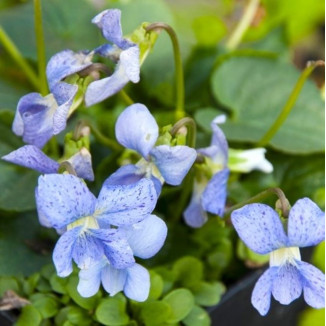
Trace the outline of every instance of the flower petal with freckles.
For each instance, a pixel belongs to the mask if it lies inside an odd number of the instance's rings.
[[[33,145],[26,145],[2,157],[3,160],[38,171],[38,172],[47,174],[52,173],[56,173],[59,167],[59,163],[58,163],[47,156],[37,147]]]
[[[294,265],[287,263],[279,267],[273,281],[272,292],[274,298],[282,304],[289,304],[300,296],[302,292],[302,284],[299,269]]]
[[[153,211],[157,201],[157,195],[153,183],[148,179],[144,178],[135,184],[120,186],[110,186],[104,184],[98,198],[94,215],[97,219],[100,225],[104,224],[105,225],[111,224],[116,226],[131,225],[140,222],[149,215]]]
[[[96,200],[94,196],[88,189],[84,182],[80,179],[72,175],[64,174],[47,174],[49,175],[40,176],[38,180],[37,195],[36,201],[37,209],[52,228],[60,229],[81,218],[89,216],[93,214]]]
[[[304,298],[307,303],[314,308],[319,309],[325,307],[325,275],[318,269],[312,265],[301,261],[302,262],[298,262],[298,267],[301,275],[303,279],[303,284]]]
[[[277,212],[267,205],[263,204],[249,204],[232,212],[231,217],[232,223],[240,237],[250,249],[260,254],[266,254],[288,244],[288,240]]]
[[[251,302],[252,304],[258,311],[262,316],[265,316],[269,310],[270,307],[272,290],[273,281],[275,277],[277,272],[277,268],[275,267],[271,267],[266,270],[256,283],[252,293]]]
[[[289,213],[288,226],[288,235],[291,245],[301,247],[311,246],[316,245],[321,242],[325,239],[325,213],[312,201],[308,198],[300,199],[294,204]]]

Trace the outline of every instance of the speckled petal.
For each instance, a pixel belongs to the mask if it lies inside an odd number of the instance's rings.
[[[141,154],[145,159],[153,147],[157,140],[159,131],[158,126],[154,118],[146,107],[142,104],[137,103],[130,106],[121,113],[116,123],[115,129],[116,137],[119,143],[128,148],[135,150]]]
[[[167,234],[167,226],[163,220],[154,215],[150,215],[146,219],[127,228],[123,228],[125,234],[128,242],[132,250],[134,255],[143,259],[148,259],[155,255],[162,247],[165,241]]]
[[[303,284],[304,298],[307,303],[314,308],[318,308],[317,309],[325,307],[325,275],[318,269],[312,265],[301,261],[299,261],[298,264],[300,273],[303,279]]]
[[[123,290],[127,277],[127,269],[121,270],[116,269],[109,264],[105,264],[107,265],[103,268],[101,275],[102,284],[104,288],[110,295],[110,296],[114,296],[117,293]]]
[[[302,292],[302,282],[298,268],[290,263],[286,263],[278,268],[277,274],[274,278],[273,282],[272,291],[274,298],[282,304],[288,304],[299,297]]]
[[[104,253],[102,241],[95,236],[94,235],[91,228],[87,230],[88,231],[83,231],[77,238],[75,242],[72,254],[73,259],[77,265],[81,269],[86,269],[93,265],[97,262],[100,261]]]
[[[72,165],[75,170],[78,177],[91,181],[94,181],[94,173],[92,167],[92,162],[91,155],[88,150],[84,147],[80,149],[81,150],[67,160]]]
[[[37,209],[53,228],[59,229],[64,227],[78,219],[81,218],[92,215],[94,211],[96,199],[82,180],[72,175],[64,174],[47,174],[49,175],[40,176],[39,178],[37,190],[38,195],[36,199]]]
[[[136,301],[141,302],[145,301],[148,297],[150,288],[150,277],[148,272],[145,268],[138,264],[134,264],[133,266],[127,269],[128,274],[126,282],[124,288],[124,292],[127,297],[131,299]]]
[[[103,101],[104,100],[120,91],[129,81],[129,79],[122,65],[119,62],[114,72],[111,76],[98,80],[91,82],[87,88],[85,95],[85,103],[87,107]]]
[[[103,267],[104,266],[102,261],[99,262],[95,264],[94,264],[87,269],[84,269],[80,270],[79,275],[79,282],[77,288],[77,290],[82,297],[90,297],[96,294],[99,290],[99,289],[101,282],[101,274]]]
[[[214,214],[218,215],[222,217],[224,213],[227,195],[227,184],[229,176],[229,170],[226,168],[215,174],[208,183],[201,197],[201,201],[203,209],[208,212]]]
[[[3,160],[22,166],[38,171],[38,172],[47,174],[50,173],[56,173],[59,167],[59,163],[58,163],[47,156],[37,147],[32,145],[26,145],[12,152],[7,155],[2,157]]]
[[[30,93],[21,98],[18,104],[16,114],[13,125],[13,132],[23,137],[24,142],[42,148],[45,144],[53,135],[53,118],[57,105],[52,93],[45,97],[43,97],[37,93]]]
[[[304,247],[316,245],[325,239],[325,213],[312,201],[308,198],[304,198],[298,200],[293,206],[290,211],[289,215],[288,224],[288,234],[289,240],[292,246]]]
[[[150,154],[152,157],[155,164],[159,170],[163,177],[166,183],[173,185],[180,185],[186,175],[192,166],[197,156],[196,150],[187,146],[175,146],[173,147],[165,145],[162,145],[155,147],[151,150]]]
[[[124,69],[125,72],[129,80],[133,82],[134,83],[138,83],[140,79],[140,62],[139,55],[140,57],[139,47],[135,45],[136,46],[132,46],[125,50],[121,52],[120,57],[120,63]]]
[[[256,308],[261,315],[264,316],[266,315],[270,308],[271,298],[272,287],[273,281],[277,272],[277,268],[273,267],[272,268],[268,268],[258,280],[256,283],[252,293],[251,300],[252,305]]]
[[[66,232],[61,236],[57,242],[53,252],[53,260],[58,276],[65,277],[71,274],[72,270],[72,254],[75,242],[81,230],[81,227],[76,227]]]
[[[46,70],[47,77],[50,89],[52,90],[54,86],[65,78],[86,68],[92,64],[92,60],[93,54],[88,52],[74,52],[70,50],[64,50],[51,57],[47,65]]]
[[[53,134],[57,134],[64,130],[66,126],[69,111],[72,104],[75,96],[78,90],[78,86],[62,82],[57,84],[53,88],[53,95],[55,98],[58,105],[54,113],[53,118]]]
[[[113,267],[119,269],[124,269],[133,265],[135,261],[133,255],[132,251],[123,232],[120,231],[120,229],[96,229],[98,230],[93,229],[91,232],[96,238],[102,242],[104,250],[105,255]]]
[[[156,205],[157,199],[156,191],[152,182],[148,179],[143,178],[138,182],[134,184],[121,186],[108,186],[104,185],[99,195],[94,216],[98,219],[100,223],[116,225],[116,226],[131,225],[140,222],[149,215],[150,215]]]
[[[232,222],[239,236],[252,251],[261,254],[266,254],[270,252],[286,245],[288,241],[279,217],[277,213],[270,207],[264,204],[249,204],[232,212],[231,217]]]

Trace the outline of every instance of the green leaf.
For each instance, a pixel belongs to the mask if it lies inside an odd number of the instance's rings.
[[[79,326],[89,326],[93,325],[93,322],[89,316],[89,313],[79,307],[73,306],[69,306],[60,310],[56,317],[55,318],[55,324],[59,326],[68,326],[72,325]]]
[[[99,322],[105,325],[114,326],[126,325],[129,321],[129,317],[126,311],[126,301],[116,298],[108,298],[106,299],[102,299],[96,309],[95,314],[96,317]]]
[[[203,309],[198,306],[194,306],[190,313],[188,315],[182,322],[187,326],[209,326],[211,325],[211,321],[209,316],[207,312]]]
[[[216,68],[212,76],[211,84],[214,97],[224,106],[231,110],[231,116],[222,127],[228,139],[241,142],[255,142],[259,141],[276,119],[287,100],[299,76],[299,72],[290,64],[258,55],[253,56],[243,55],[228,57]],[[324,105],[318,90],[311,80],[307,80],[298,99],[289,116],[270,143],[275,148],[284,152],[305,154],[324,151],[324,139]]]
[[[163,301],[153,301],[151,302],[146,302],[142,305],[140,315],[142,320],[146,326],[155,326],[160,325],[168,320],[171,313],[171,308],[169,304]]]
[[[194,305],[194,298],[192,294],[189,290],[185,289],[178,289],[171,292],[163,298],[163,302],[165,302],[169,304],[171,308],[171,312],[169,317],[168,319],[168,323],[176,323],[180,321],[186,317],[192,309]]]
[[[55,297],[54,295],[48,294],[37,293],[30,297],[30,299],[33,305],[39,312],[44,319],[49,318],[50,318],[57,315],[59,306],[58,302]]]
[[[81,0],[48,0],[42,2],[44,31],[44,38],[46,42],[47,58],[60,51],[67,48],[77,51],[85,49],[91,49],[105,42],[103,38],[101,38],[99,29],[92,26],[91,19],[95,16],[96,12],[94,8],[87,1]],[[33,2],[28,3],[1,11],[0,18],[1,22],[4,29],[24,56],[36,60],[37,55],[36,51],[34,25]]]
[[[302,313],[298,319],[299,323],[298,325],[301,326],[324,326],[325,324],[325,308],[321,309],[316,309],[308,308]]]
[[[261,266],[268,262],[269,260],[269,254],[263,255],[258,254],[254,252],[249,248],[240,240],[239,240],[237,244],[237,254],[239,258],[246,261],[247,265],[255,266],[256,267]]]
[[[203,275],[203,264],[197,258],[189,256],[185,256],[187,257],[183,257],[175,262],[173,266],[173,271],[177,276],[177,280],[181,287],[185,287],[190,288],[198,284],[198,282],[202,279]]]
[[[34,192],[37,182],[37,178],[38,174],[34,171],[19,167],[7,162],[0,160],[0,182],[2,189],[0,196],[0,209],[8,211],[27,211],[35,208],[35,197]],[[18,137],[14,135],[11,129],[14,113],[8,110],[0,110],[0,132],[1,136],[0,143],[0,157],[10,153],[12,151],[23,145],[22,141]]]
[[[225,287],[222,283],[218,282],[210,283],[205,282],[201,282],[193,291],[195,299],[196,304],[203,306],[212,306],[217,304],[220,300],[222,295],[225,291]]]
[[[15,325],[18,326],[28,326],[26,325],[35,326],[39,326],[42,320],[42,316],[41,315],[35,307],[31,305],[26,305],[28,306],[23,307],[21,313],[17,322]]]
[[[205,16],[200,16],[194,19],[193,24],[192,24],[195,36],[199,45],[210,47],[215,47],[221,39],[225,36],[227,32],[227,28],[223,21],[215,15],[203,15]]]
[[[162,277],[160,275],[153,271],[150,271],[150,289],[149,298],[152,299],[157,299],[162,295],[164,284]]]
[[[19,293],[20,286],[19,285],[18,281],[13,277],[0,277],[0,297],[2,297],[7,290],[11,290],[15,292],[15,293]]]
[[[76,304],[85,309],[95,309],[98,303],[98,301],[101,295],[100,291],[95,295],[91,297],[87,298],[81,297],[77,290],[78,280],[78,276],[74,275],[69,277],[67,285],[66,284],[66,289],[69,295]]]
[[[323,271],[325,271],[325,242],[323,241],[315,247],[312,258],[312,263],[318,268]]]
[[[37,271],[44,265],[49,263],[51,261],[51,257],[47,255],[42,255],[37,252],[32,250],[28,244],[32,238],[34,242],[40,241],[39,234],[43,228],[39,224],[36,212],[31,213],[20,214],[16,216],[3,216],[0,220],[0,275],[22,275],[20,274],[28,275]]]
[[[68,278],[62,278],[58,276],[55,274],[53,274],[50,279],[50,284],[53,290],[54,291],[61,294],[65,294],[67,293],[66,286],[68,282]]]

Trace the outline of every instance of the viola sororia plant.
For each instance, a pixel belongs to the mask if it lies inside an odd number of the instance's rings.
[[[250,0],[239,5],[236,1],[191,2],[155,0],[116,1],[117,10],[107,1],[65,0],[47,1],[35,0],[24,3],[5,1],[0,7],[0,145],[0,181],[2,189],[0,196],[0,324],[10,322],[20,326],[38,325],[203,326],[216,325],[216,312],[219,325],[241,325],[246,320],[258,320],[263,325],[268,317],[275,324],[283,325],[294,310],[300,326],[312,325],[323,314],[325,303],[325,285],[323,248],[325,236],[324,141],[323,78],[319,73],[324,64],[317,40],[324,21],[322,6],[318,1],[311,3],[309,13],[303,2]],[[234,313],[228,314],[220,300],[236,300],[239,287],[251,286],[252,295],[244,305],[233,304]],[[253,269],[258,269],[255,284],[248,281]],[[308,50],[302,41],[315,45]],[[302,295],[307,305],[297,299]]]

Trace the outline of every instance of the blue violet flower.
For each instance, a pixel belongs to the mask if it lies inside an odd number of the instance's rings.
[[[270,307],[271,295],[282,304],[288,304],[299,297],[303,291],[305,301],[314,308],[321,308],[325,306],[325,276],[320,270],[308,263],[301,261],[299,247],[313,246],[325,240],[325,215],[314,202],[306,197],[297,201],[290,210],[287,225],[287,236],[277,212],[265,204],[250,204],[232,212],[231,217],[232,222],[239,236],[250,249],[259,254],[270,254],[270,266],[257,281],[252,294],[251,302],[261,315],[266,315]]]

